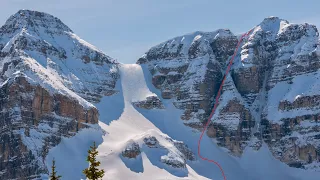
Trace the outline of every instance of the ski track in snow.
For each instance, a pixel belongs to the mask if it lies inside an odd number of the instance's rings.
[[[197,143],[200,133],[191,128],[185,126],[180,118],[182,112],[174,107],[171,100],[165,100],[161,98],[160,93],[151,83],[151,75],[148,70],[144,65],[129,64],[120,66],[121,79],[116,86],[121,90],[118,94],[111,96],[102,98],[101,102],[96,105],[100,112],[100,120],[99,125],[106,132],[103,136],[99,130],[82,130],[75,136],[71,138],[64,138],[59,145],[51,149],[47,158],[47,166],[50,167],[52,158],[56,157],[57,169],[63,177],[63,180],[77,179],[84,178],[79,169],[86,167],[86,152],[89,147],[91,142],[95,140],[99,145],[98,149],[99,153],[98,159],[101,163],[100,167],[106,171],[103,180],[125,180],[129,179],[148,180],[172,180],[177,179],[200,180],[205,179],[222,180],[223,178],[218,167],[211,163],[203,161],[197,157],[196,161],[187,161],[188,177],[177,177],[167,171],[156,166],[151,162],[156,157],[151,157],[142,152],[137,161],[141,166],[135,167],[136,171],[131,171],[120,156],[122,151],[131,140],[137,140],[147,134],[158,135],[167,134],[173,139],[184,142],[196,155],[197,149]],[[305,171],[300,169],[290,168],[273,157],[265,143],[259,151],[255,151],[248,147],[241,158],[237,158],[229,155],[225,149],[219,147],[208,137],[204,135],[202,143],[203,147],[202,152],[203,156],[213,159],[219,162],[224,169],[227,180],[316,180],[320,173]],[[138,100],[142,100],[151,95],[157,95],[164,104],[165,109],[157,109],[149,110],[136,108],[130,103]],[[76,167],[78,174],[74,171],[70,171],[70,167]]]

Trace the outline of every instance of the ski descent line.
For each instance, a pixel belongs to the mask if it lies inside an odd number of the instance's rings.
[[[252,28],[251,30],[241,36],[236,47],[233,55],[231,58],[231,59],[227,68],[221,84],[217,95],[216,97],[214,106],[210,115],[203,129],[198,142],[198,156],[203,160],[213,163],[218,166],[221,172],[224,179],[225,180],[226,180],[226,177],[223,170],[221,166],[218,162],[215,161],[201,156],[200,149],[201,141],[204,134],[204,132],[205,132],[218,105],[221,92],[224,82],[230,70],[234,59],[237,53],[239,47],[244,37],[250,34],[253,30]]]

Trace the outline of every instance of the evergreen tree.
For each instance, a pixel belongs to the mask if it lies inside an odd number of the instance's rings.
[[[62,177],[60,176],[58,176],[56,171],[55,168],[56,168],[55,165],[55,161],[53,158],[52,165],[52,169],[50,177],[50,180],[58,180]]]
[[[104,175],[104,170],[100,170],[97,168],[100,164],[100,162],[96,160],[96,157],[98,154],[97,148],[95,143],[94,141],[93,146],[90,146],[90,150],[89,148],[88,153],[87,160],[90,164],[91,165],[87,168],[83,170],[83,172],[89,180],[98,180],[98,178],[102,178]]]

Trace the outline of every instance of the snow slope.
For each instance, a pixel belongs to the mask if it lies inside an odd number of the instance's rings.
[[[154,93],[150,92],[145,83],[142,68],[138,65],[123,65],[120,67],[121,73],[121,85],[123,90],[116,95],[108,97],[104,97],[99,104],[95,105],[99,108],[100,112],[110,112],[109,118],[101,118],[102,121],[99,124],[106,133],[103,137],[103,142],[99,146],[98,150],[100,153],[98,159],[102,162],[101,167],[106,170],[105,179],[178,179],[173,174],[180,176],[174,169],[167,168],[161,169],[157,165],[161,167],[157,161],[156,153],[143,152],[140,157],[143,165],[143,173],[136,173],[130,169],[125,165],[129,163],[120,158],[121,153],[128,144],[132,141],[138,141],[142,138],[148,135],[156,136],[159,141],[168,141],[162,137],[167,137],[153,124],[141,114],[132,106],[131,101],[143,100],[149,95],[155,95]],[[62,143],[50,151],[48,157],[63,156],[73,150],[69,148]],[[75,173],[71,174],[65,171],[65,167],[71,164],[66,164],[58,167],[58,171],[63,175],[63,179],[77,179],[82,175]],[[82,134],[86,132],[81,132],[77,135],[69,139],[74,144],[81,143],[81,138],[85,138],[83,142],[88,142],[86,138],[91,138],[92,141],[97,139],[94,132],[88,137],[84,137]],[[191,167],[187,166],[187,177],[183,177],[180,179],[208,179],[198,175]],[[76,159],[72,159],[73,164],[82,164],[86,158],[84,154],[80,153],[78,149],[73,149],[77,156],[80,156]],[[105,108],[113,106],[112,105],[125,105],[122,113],[115,111],[113,112]],[[111,117],[116,118],[112,121],[109,121]],[[47,165],[50,165],[49,159]],[[137,169],[137,167],[132,167],[133,169]],[[173,147],[166,147],[169,149]],[[166,143],[170,145],[168,142],[163,142]]]
[[[86,150],[89,146],[90,142],[94,140],[101,143],[98,148],[99,154],[98,160],[101,161],[101,168],[105,169],[106,173],[104,179],[116,180],[137,179],[145,180],[156,179],[189,179],[191,180],[212,179],[216,180],[223,179],[219,170],[215,165],[201,160],[197,156],[195,161],[188,161],[186,174],[159,165],[158,158],[160,152],[156,153],[150,153],[143,149],[141,154],[134,160],[129,160],[121,157],[121,153],[126,146],[134,141],[139,143],[143,137],[150,135],[155,136],[161,142],[167,145],[168,150],[173,147],[163,137],[169,136],[174,139],[184,142],[196,155],[197,149],[197,143],[200,133],[184,125],[180,119],[181,111],[175,108],[169,100],[165,100],[158,96],[164,104],[165,109],[155,109],[151,110],[137,109],[133,106],[131,102],[139,100],[145,100],[146,97],[152,95],[158,95],[160,92],[154,88],[150,82],[151,75],[144,65],[120,65],[121,81],[117,83],[121,90],[118,94],[112,96],[104,97],[100,103],[96,104],[102,115],[109,114],[107,118],[101,117],[100,126],[106,132],[102,137],[96,132],[87,132],[83,130],[77,135],[69,139],[65,139],[56,147],[50,150],[47,160],[48,167],[52,157],[56,157],[58,170],[64,179],[78,179],[82,176],[79,167],[85,167],[85,163]],[[278,180],[316,180],[320,174],[299,169],[291,168],[275,159],[265,145],[258,151],[253,150],[248,146],[241,158],[236,158],[228,154],[224,149],[220,148],[209,138],[205,136],[202,143],[202,156],[209,158],[214,159],[220,163],[224,169],[226,176],[228,180],[267,180],[271,179]],[[67,171],[69,166],[76,167],[78,173]],[[116,110],[119,105],[120,111],[110,111],[110,107]]]
[[[118,119],[112,122],[108,127],[104,122],[100,122],[100,126],[109,134],[103,137],[103,142],[98,149],[101,152],[98,159],[102,162],[102,169],[106,169],[105,179],[164,179],[162,178],[171,179],[176,179],[176,177],[166,171],[155,166],[152,163],[154,157],[149,157],[144,153],[142,153],[143,173],[136,173],[127,168],[123,161],[119,157],[125,146],[132,140],[138,140],[147,134],[152,134],[156,136],[159,136],[163,134],[159,129],[141,114],[132,106],[131,102],[139,100],[143,100],[148,96],[156,94],[150,92],[145,83],[142,68],[138,65],[122,65],[120,68],[121,81],[124,104],[124,111]],[[206,179],[196,174],[189,166],[188,166],[188,177],[184,179]],[[108,99],[104,99],[104,101],[108,101]],[[103,109],[99,110],[103,112]]]

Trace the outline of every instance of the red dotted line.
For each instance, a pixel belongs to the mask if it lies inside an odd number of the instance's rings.
[[[210,115],[205,125],[198,142],[198,156],[203,160],[213,163],[218,166],[221,172],[224,179],[225,180],[226,180],[226,177],[224,173],[223,169],[219,163],[213,160],[201,156],[200,150],[200,146],[202,138],[205,132],[218,105],[221,92],[223,86],[226,78],[228,74],[233,63],[233,61],[238,51],[240,45],[244,37],[248,35],[252,32],[253,29],[250,30],[250,31],[246,33],[241,36],[239,41],[234,52],[233,56],[232,56],[226,71],[219,89],[218,93],[216,97],[214,106]]]

